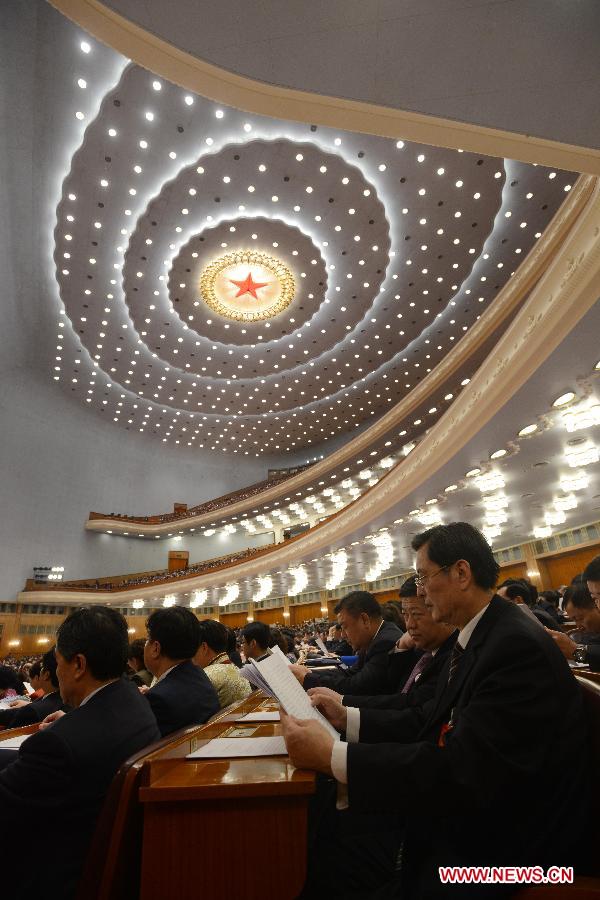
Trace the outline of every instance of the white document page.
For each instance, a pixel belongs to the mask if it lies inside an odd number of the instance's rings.
[[[187,755],[186,759],[253,757],[287,755],[287,751],[283,737],[252,737],[248,738],[218,738],[211,740],[201,748]]]
[[[280,713],[277,711],[260,711],[249,713],[235,720],[237,722],[242,722],[246,723],[251,722],[271,722],[280,721]]]
[[[310,704],[310,700],[303,688],[279,656],[273,654],[255,665],[285,711],[289,714],[301,719],[315,719],[321,723],[335,740],[340,740],[340,735],[320,712]]]
[[[327,654],[327,649],[322,639],[321,638],[317,638],[315,642],[317,646],[323,653]]]
[[[0,750],[5,749],[18,749],[24,741],[28,739],[32,735],[26,734],[12,737],[2,741],[0,739]]]

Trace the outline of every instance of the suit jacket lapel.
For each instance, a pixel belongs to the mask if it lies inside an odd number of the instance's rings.
[[[479,647],[484,643],[488,633],[494,626],[498,618],[509,603],[495,594],[486,611],[477,625],[465,649],[453,678],[448,685],[448,677],[451,659],[450,654],[440,675],[440,681],[433,708],[425,726],[422,731],[423,734],[430,729],[433,723],[437,720],[448,716],[461,692],[466,679],[476,661]]]

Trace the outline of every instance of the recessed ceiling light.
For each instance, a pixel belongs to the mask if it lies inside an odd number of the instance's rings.
[[[490,459],[498,459],[503,457],[507,454],[507,450],[505,449],[500,449],[490,454]]]
[[[538,428],[538,424],[532,424],[523,428],[518,432],[518,436],[526,436],[535,432]]]
[[[91,49],[91,48],[90,44],[86,41],[82,41],[80,44],[80,50],[86,54],[90,53]]]
[[[561,407],[571,402],[575,397],[575,392],[569,391],[555,399],[553,403],[553,407]]]

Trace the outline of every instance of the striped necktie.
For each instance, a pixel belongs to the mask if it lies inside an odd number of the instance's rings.
[[[408,692],[415,682],[417,678],[423,671],[429,663],[432,658],[431,652],[425,652],[418,660],[406,681],[404,686],[402,689],[401,694],[407,694]]]
[[[464,651],[464,649],[457,641],[454,646],[451,656],[450,663],[448,678],[448,684],[451,681],[455,674],[460,662],[461,657]]]

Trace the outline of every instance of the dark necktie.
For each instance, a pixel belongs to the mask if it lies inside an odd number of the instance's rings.
[[[425,652],[419,659],[408,677],[406,682],[401,692],[401,693],[406,695],[415,682],[417,678],[423,671],[432,659],[432,652]]]
[[[455,674],[459,664],[462,655],[464,651],[464,648],[457,641],[454,646],[451,656],[450,663],[448,678],[448,682],[449,684]]]

